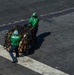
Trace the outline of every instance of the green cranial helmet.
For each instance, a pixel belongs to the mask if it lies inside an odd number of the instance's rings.
[[[31,15],[33,16],[37,16],[37,13],[35,12]]]

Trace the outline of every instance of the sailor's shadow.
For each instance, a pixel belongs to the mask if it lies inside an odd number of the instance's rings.
[[[43,42],[45,37],[46,37],[52,33],[50,32],[46,32],[41,34],[37,37],[37,42],[29,51],[28,55],[32,54],[36,51],[34,50],[38,50]]]

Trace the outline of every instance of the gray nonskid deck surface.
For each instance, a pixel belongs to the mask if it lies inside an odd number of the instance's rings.
[[[57,75],[62,75],[66,74],[70,75],[74,75],[74,68],[73,64],[74,58],[74,39],[74,13],[73,9],[74,5],[74,1],[72,0],[56,0],[58,1],[52,0],[48,0],[50,1],[44,0],[34,0],[30,1],[26,0],[19,1],[21,0],[11,0],[13,1],[8,0],[2,1],[4,0],[0,0],[1,5],[0,6],[0,27],[2,27],[1,29],[0,30],[0,45],[3,45],[4,43],[4,37],[7,31],[8,28],[9,30],[9,26],[11,27],[13,25],[22,25],[26,23],[26,22],[29,18],[31,14],[35,11],[39,14],[40,18],[39,29],[37,34],[37,38],[38,42],[35,46],[30,54],[26,56],[18,58],[22,60],[19,60],[19,62],[23,62],[23,58],[25,61],[24,63],[28,63],[26,61],[30,62],[32,64],[28,59],[31,58],[30,60],[32,60],[42,65],[47,65],[49,69],[50,66],[52,70],[53,69],[54,70],[49,73],[48,71],[47,74],[44,70],[44,73],[42,68],[38,70],[37,67],[32,67],[27,65],[27,67],[23,67],[22,65],[16,64],[12,64],[11,60],[9,55],[8,59],[0,55],[1,62],[0,63],[1,64],[0,69],[0,74],[3,75],[21,75],[19,74],[26,75],[42,75],[40,74],[47,75],[54,75],[55,72],[57,73],[57,71],[60,72],[61,73]],[[6,26],[8,27],[3,27],[3,24],[4,26],[8,25]],[[2,50],[1,47],[0,50]],[[63,73],[65,74],[60,74]],[[56,71],[54,71],[55,69]],[[22,19],[24,20],[21,20]]]

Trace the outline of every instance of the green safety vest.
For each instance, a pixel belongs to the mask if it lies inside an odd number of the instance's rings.
[[[20,42],[21,38],[19,35],[11,35],[10,40],[11,38],[11,44],[14,46],[18,46]]]
[[[35,18],[31,17],[29,20],[29,23],[32,24],[30,25],[34,27],[38,26],[39,20],[39,18]]]

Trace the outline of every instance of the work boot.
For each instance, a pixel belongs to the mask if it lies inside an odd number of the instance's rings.
[[[14,63],[18,62],[16,57],[14,58],[12,63]]]

